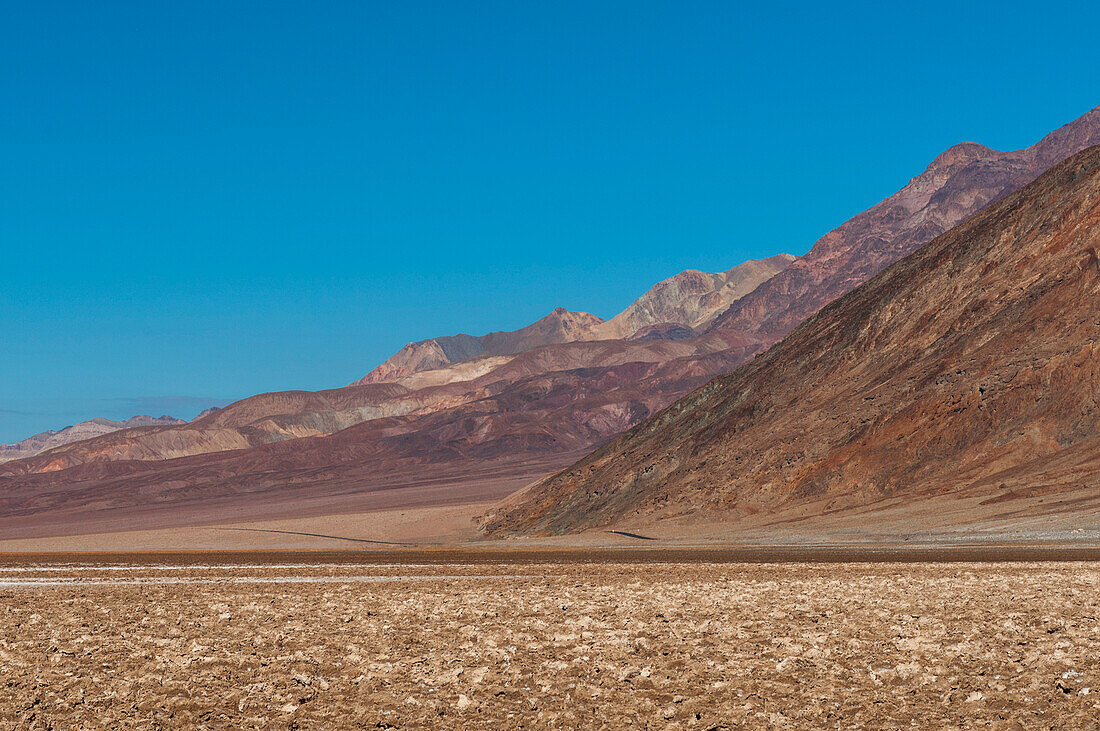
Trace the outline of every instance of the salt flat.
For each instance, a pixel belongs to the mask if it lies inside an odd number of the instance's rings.
[[[468,560],[449,554],[412,554],[406,561],[362,554],[216,558],[158,556],[151,562],[66,556],[50,561],[7,561],[0,576],[0,661],[4,668],[0,726],[7,728],[89,727],[400,728],[625,728],[880,728],[903,727],[1081,728],[1093,726],[1100,710],[1100,562],[832,562],[728,563],[638,552],[551,561],[495,554]]]

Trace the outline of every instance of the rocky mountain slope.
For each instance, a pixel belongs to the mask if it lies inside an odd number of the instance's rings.
[[[34,456],[44,451],[57,447],[93,438],[121,430],[136,427],[173,425],[184,424],[185,421],[168,416],[154,417],[140,414],[125,421],[115,421],[102,418],[97,418],[66,427],[59,430],[51,430],[37,434],[14,444],[0,445],[0,462],[15,460]]]
[[[1100,143],[1100,106],[1046,136],[1039,142],[1022,150],[1002,152],[968,141],[946,150],[901,190],[822,237],[807,254],[749,294],[733,303],[709,324],[710,329],[732,329],[752,333],[774,342],[829,302],[847,292],[994,201],[1020,188],[1056,163],[1089,146]]]
[[[22,531],[33,516],[36,536],[48,531],[78,530],[83,521],[95,520],[97,524],[139,525],[146,515],[155,513],[159,524],[179,524],[195,512],[209,516],[213,506],[231,504],[258,516],[281,511],[300,515],[304,505],[335,500],[354,503],[375,493],[410,487],[409,501],[440,485],[469,485],[461,492],[434,499],[480,501],[498,480],[524,475],[510,490],[573,461],[587,450],[645,418],[687,391],[707,382],[745,356],[735,348],[724,347],[707,356],[670,357],[683,344],[664,342],[650,344],[669,349],[660,363],[632,360],[624,342],[602,342],[609,363],[622,356],[626,362],[598,367],[538,373],[538,348],[509,364],[516,370],[501,384],[486,383],[480,399],[428,412],[371,419],[328,436],[277,441],[253,447],[169,459],[113,460],[114,449],[139,450],[151,443],[145,440],[107,445],[109,437],[96,441],[101,455],[58,452],[0,466],[0,516],[24,516],[24,521],[0,521],[0,534]],[[168,439],[172,432],[149,432],[159,439]]]
[[[978,493],[999,506],[1038,492],[1085,491],[1094,496],[1100,485],[1100,184],[1100,145],[1066,160],[1032,184],[981,212],[826,308],[752,363],[699,389],[570,468],[527,489],[484,519],[487,532],[569,532],[649,515],[713,515],[755,513],[802,501],[824,499],[823,510],[900,496],[910,499],[945,493]]]

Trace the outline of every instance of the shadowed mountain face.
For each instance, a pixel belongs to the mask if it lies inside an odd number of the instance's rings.
[[[970,142],[959,144],[942,153],[928,168],[897,193],[822,237],[806,255],[730,307],[711,322],[708,329],[731,329],[753,333],[773,343],[821,308],[989,204],[1016,190],[1058,162],[1091,145],[1100,144],[1100,106],[1048,135],[1035,145],[1019,151],[1001,152]]]
[[[11,445],[0,445],[0,462],[15,460],[34,456],[46,450],[72,443],[93,438],[121,430],[141,426],[179,425],[187,422],[168,416],[156,417],[141,415],[132,417],[125,421],[115,421],[103,418],[96,418],[57,430],[46,431]]]
[[[647,515],[751,513],[809,500],[832,499],[834,505],[869,503],[887,496],[921,497],[944,492],[989,491],[998,502],[1039,490],[1096,490],[1100,485],[1100,207],[1100,145],[1071,158],[1029,186],[983,211],[828,307],[754,362],[696,391],[568,469],[527,489],[484,520],[488,532],[569,532]]]

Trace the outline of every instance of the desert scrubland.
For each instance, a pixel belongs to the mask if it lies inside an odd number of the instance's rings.
[[[1084,562],[976,563],[562,563],[512,562],[388,564],[309,562],[308,556],[293,563],[221,565],[216,560],[144,565],[8,562],[0,572],[0,728],[465,728],[909,728],[1095,728],[1100,711],[1100,564]]]

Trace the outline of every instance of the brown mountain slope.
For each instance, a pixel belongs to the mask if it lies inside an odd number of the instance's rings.
[[[393,416],[422,415],[525,389],[524,380],[539,375],[548,383],[575,382],[579,372],[596,373],[628,364],[646,365],[628,372],[641,378],[653,372],[649,365],[724,352],[729,353],[720,362],[746,357],[759,349],[755,341],[727,333],[718,333],[683,341],[602,341],[562,344],[537,348],[501,361],[478,378],[412,390],[395,383],[381,383],[316,392],[294,391],[262,394],[234,403],[194,422],[121,431],[75,444],[50,449],[33,457],[0,465],[0,476],[64,470],[86,463],[139,460],[164,460],[223,451],[246,449],[270,443],[331,434],[363,422]],[[671,374],[663,384],[652,383],[648,387],[661,396],[660,407],[698,384],[693,373]],[[638,422],[652,411],[629,409],[633,420],[614,422],[622,425],[615,431],[594,433],[589,446]],[[562,422],[552,425],[564,435],[581,426]],[[607,404],[621,397],[609,392]],[[594,376],[593,385],[610,385]],[[538,400],[539,393],[525,397]],[[722,370],[707,370],[713,376]]]
[[[419,401],[402,401],[408,390],[395,384],[373,384],[367,386],[316,392],[293,391],[262,394],[242,400],[190,422],[177,421],[172,423],[114,430],[76,442],[45,449],[34,456],[11,461],[0,465],[0,475],[63,470],[83,463],[122,460],[160,460],[227,450],[242,449],[272,442],[333,433],[371,418],[412,411],[420,406]]]
[[[848,291],[989,204],[1026,184],[1052,165],[1089,146],[1100,143],[1100,106],[1053,132],[1028,149],[1002,153],[972,142],[958,144],[937,157],[928,168],[895,194],[822,237],[805,256],[731,306],[710,324],[710,329],[731,329],[758,334],[773,343],[823,306]]]
[[[0,462],[15,460],[30,457],[52,448],[92,438],[125,429],[142,426],[176,425],[187,423],[169,416],[154,417],[140,414],[125,421],[115,421],[103,418],[97,418],[75,424],[62,429],[43,432],[13,444],[0,445]]]
[[[1029,186],[985,210],[829,306],[756,361],[696,391],[568,469],[529,488],[484,520],[487,532],[569,532],[642,515],[751,513],[812,499],[831,498],[834,504],[866,503],[887,496],[918,496],[945,492],[992,491],[992,501],[1009,501],[1026,490],[1100,489],[1100,351],[1100,145],[1064,162]]]
[[[119,529],[135,526],[205,524],[236,516],[300,515],[309,506],[337,506],[334,510],[374,509],[380,502],[389,505],[462,503],[499,497],[501,480],[510,480],[510,490],[565,464],[729,368],[746,356],[737,348],[725,348],[709,355],[672,358],[662,363],[630,361],[617,365],[542,373],[486,385],[484,398],[431,412],[374,419],[328,436],[276,442],[250,448],[164,460],[89,460],[64,469],[42,471],[41,457],[12,464],[24,469],[0,471],[0,538],[86,533],[89,525]],[[656,343],[665,349],[681,343]],[[523,371],[522,361],[510,365]],[[621,342],[600,345],[626,347]]]

